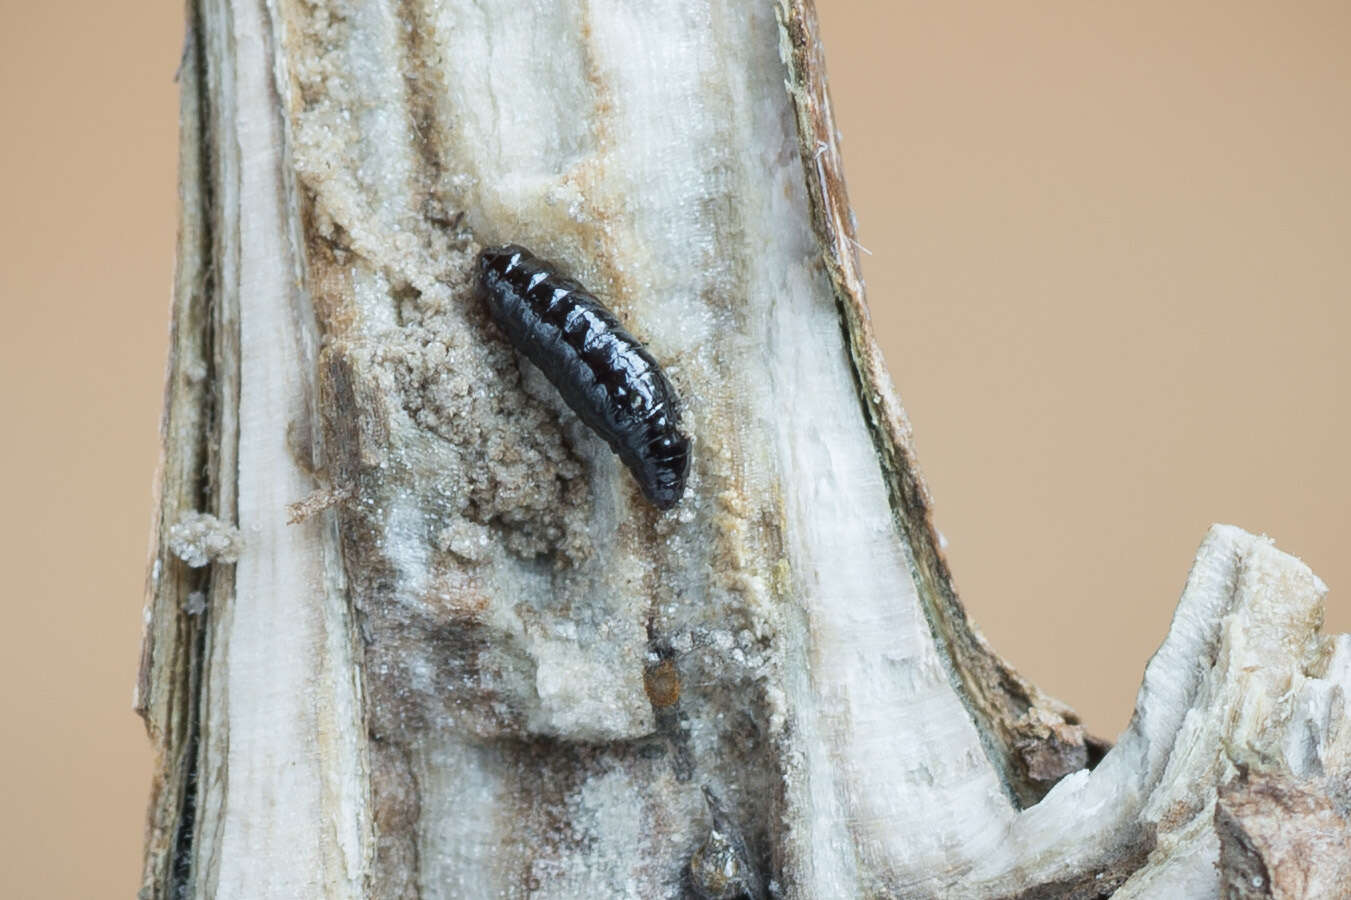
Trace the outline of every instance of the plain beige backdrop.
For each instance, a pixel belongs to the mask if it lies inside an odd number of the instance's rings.
[[[1194,550],[1212,520],[1269,533],[1330,583],[1329,627],[1351,630],[1348,467],[1351,288],[1351,9],[1345,2],[927,3],[820,0],[832,90],[865,257],[870,300],[895,380],[910,411],[961,594],[995,646],[1028,676],[1081,710],[1094,732],[1112,737],[1127,723],[1142,667],[1164,633]],[[176,85],[182,14],[178,1],[57,4],[5,1],[0,44],[0,375],[4,652],[0,656],[0,848],[0,896],[21,898],[130,896],[136,887],[150,752],[129,704],[137,655],[175,222]]]

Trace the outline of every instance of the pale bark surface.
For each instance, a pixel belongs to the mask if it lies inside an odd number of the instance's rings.
[[[1299,561],[1236,529],[1217,527],[1204,540],[1169,633],[1147,669],[1134,720],[1113,749],[1086,736],[1074,713],[1009,670],[968,622],[951,586],[903,415],[871,334],[812,9],[808,3],[473,2],[322,3],[204,0],[192,5],[183,79],[181,227],[157,530],[138,703],[162,758],[147,829],[146,897],[1049,896],[1325,896],[1348,875],[1351,639],[1319,635],[1324,585]],[[609,451],[498,336],[471,295],[471,263],[478,248],[512,240],[562,262],[646,340],[684,396],[695,461],[685,501],[667,514],[651,510]]]

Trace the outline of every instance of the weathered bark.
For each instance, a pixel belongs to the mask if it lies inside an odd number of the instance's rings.
[[[1302,563],[1233,528],[1215,527],[1202,545],[1171,630],[1147,669],[1134,720],[1112,750],[1086,736],[1074,714],[1014,674],[969,624],[951,586],[903,415],[871,334],[810,2],[321,3],[203,0],[192,5],[184,68],[180,238],[158,514],[138,704],[161,756],[147,835],[145,896],[983,896],[1315,896],[1347,875],[1350,638],[1318,636],[1324,587]],[[510,239],[559,260],[645,337],[683,394],[696,457],[686,499],[669,514],[650,509],[615,459],[490,327],[468,284],[476,249]]]

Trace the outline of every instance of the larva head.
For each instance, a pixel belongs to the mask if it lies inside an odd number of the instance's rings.
[[[503,246],[485,248],[480,252],[477,262],[477,270],[479,289],[491,291],[495,285],[519,267],[523,261],[533,259],[529,252],[519,245],[508,244]]]
[[[669,509],[677,503],[683,494],[690,463],[690,442],[687,436],[673,428],[661,433],[650,442],[642,459],[638,480],[644,494],[653,505],[662,510]]]
[[[515,244],[507,244],[499,246],[483,248],[479,256],[479,262],[480,270],[495,269],[500,271],[510,265],[513,258],[531,257],[531,254],[525,248]]]

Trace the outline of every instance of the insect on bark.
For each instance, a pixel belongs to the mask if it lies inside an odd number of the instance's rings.
[[[679,428],[679,400],[671,384],[647,349],[623,327],[615,316],[584,287],[519,245],[507,245],[483,250],[478,261],[478,289],[492,317],[512,345],[539,368],[585,424],[603,438],[633,474],[647,500],[662,510],[671,508],[683,494],[690,458],[690,440]]]

